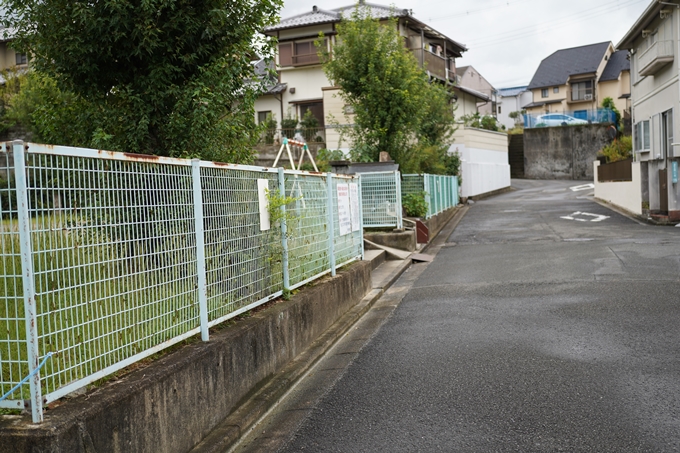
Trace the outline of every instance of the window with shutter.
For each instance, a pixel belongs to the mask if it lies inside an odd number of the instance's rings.
[[[293,43],[280,43],[279,46],[279,66],[284,67],[293,65]]]

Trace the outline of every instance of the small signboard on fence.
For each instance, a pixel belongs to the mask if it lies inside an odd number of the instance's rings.
[[[337,197],[338,201],[337,205],[338,211],[339,233],[341,237],[352,232],[352,224],[350,210],[350,205],[349,184],[337,184]]]
[[[359,191],[357,183],[350,183],[349,186],[350,212],[351,210],[351,228],[352,232],[361,230],[360,208],[359,203]]]
[[[268,187],[269,180],[265,179],[257,179],[258,196],[260,216],[260,231],[265,231],[271,229],[270,221],[270,217],[268,207],[268,201],[267,197]]]

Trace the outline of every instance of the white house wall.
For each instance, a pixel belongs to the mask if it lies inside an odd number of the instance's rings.
[[[321,100],[323,97],[322,88],[331,86],[330,82],[323,71],[320,66],[305,68],[296,68],[293,70],[281,70],[280,75],[282,83],[287,83],[288,89],[284,94],[284,109],[286,104],[293,102],[298,102],[308,100]],[[290,93],[291,89],[295,90],[294,94]]]
[[[653,21],[644,28],[658,33],[656,40],[673,40],[673,61],[656,71],[653,75],[643,76],[639,75],[640,59],[646,48],[641,35],[636,37],[633,44],[634,48],[631,65],[633,133],[636,134],[635,123],[650,120],[650,152],[636,152],[636,160],[641,162],[643,202],[648,200],[650,211],[661,211],[660,194],[659,170],[668,169],[667,188],[669,218],[680,219],[680,183],[673,184],[671,178],[671,169],[672,161],[680,156],[680,147],[674,146],[668,156],[662,156],[660,118],[661,113],[673,109],[673,142],[680,142],[680,93],[678,88],[680,68],[680,45],[678,29],[680,25],[680,10],[671,7],[672,15],[664,19],[656,15]]]
[[[620,182],[598,182],[598,174],[600,163],[599,161],[594,161],[594,171],[595,197],[622,208],[629,212],[640,215],[642,212],[642,198],[640,189],[641,181],[641,164],[638,162],[632,162],[632,181]]]
[[[455,104],[456,108],[454,114],[456,118],[460,118],[466,115],[471,115],[477,113],[477,103],[476,105],[477,98],[473,97],[473,96],[463,92],[457,93],[458,99]]]
[[[526,105],[532,102],[532,95],[531,91],[525,91],[515,96],[499,97],[498,105],[500,109],[500,113],[497,114],[497,120],[508,129],[515,127],[515,120],[507,116],[512,112],[522,110],[524,105]],[[520,124],[524,124],[522,118],[520,118]]]

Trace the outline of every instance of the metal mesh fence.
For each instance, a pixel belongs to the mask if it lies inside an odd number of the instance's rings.
[[[397,170],[393,172],[373,172],[360,174],[362,194],[363,222],[365,227],[391,227],[402,228],[401,191],[400,173]]]
[[[270,190],[276,192],[278,188],[278,176],[276,172],[257,172],[237,169],[216,167],[201,167],[201,176],[205,246],[206,276],[208,307],[208,318],[211,324],[264,299],[276,294],[282,288],[281,231],[277,228],[261,231],[259,205],[254,201],[258,199],[258,179],[266,179]]]
[[[273,169],[102,152],[84,149],[19,144],[5,147],[0,155],[0,266],[0,323],[1,407],[22,408],[25,400],[31,400],[34,422],[42,419],[41,406],[200,331],[207,340],[207,327],[282,294],[286,275],[290,274],[290,288],[336,269],[331,264],[351,261],[362,256],[361,231],[340,232],[340,203],[338,184],[356,184],[357,177],[332,178],[300,172],[283,172]],[[271,222],[262,191],[277,195],[282,184],[295,201],[288,205],[287,244],[280,221]],[[13,151],[19,157],[20,165],[12,164]]]
[[[295,287],[310,278],[323,273],[330,268],[328,218],[328,195],[326,177],[303,175],[295,174],[286,176],[286,196],[295,198],[294,202],[287,206],[287,211],[291,219],[288,223],[289,235],[288,243],[289,253],[289,271],[291,287]]]
[[[430,218],[435,215],[445,210],[455,206],[459,203],[458,192],[458,180],[456,176],[451,176],[424,174],[420,175],[415,174],[411,175],[403,175],[402,190],[402,195],[425,193],[425,200],[428,206],[428,209],[426,218]]]

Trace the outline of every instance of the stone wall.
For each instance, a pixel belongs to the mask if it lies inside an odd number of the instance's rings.
[[[597,158],[597,152],[613,139],[611,125],[605,124],[592,124],[580,126],[552,127],[524,129],[524,177],[528,179],[554,179],[593,180],[593,163]]]

